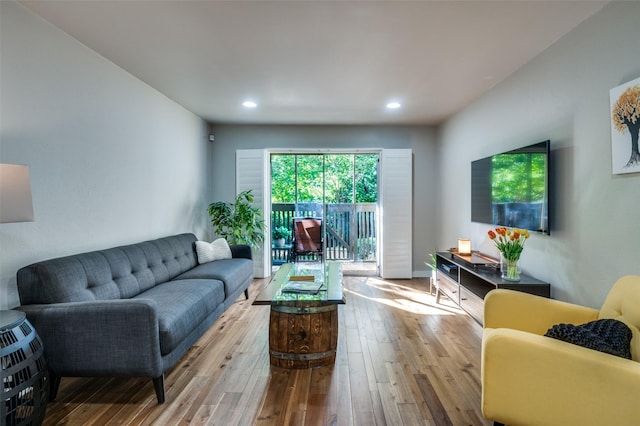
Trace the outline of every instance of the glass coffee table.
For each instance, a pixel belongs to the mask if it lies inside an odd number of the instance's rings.
[[[287,263],[282,265],[268,284],[255,299],[253,305],[270,305],[269,338],[270,360],[271,365],[284,368],[308,368],[333,364],[335,360],[338,335],[338,312],[337,305],[346,303],[343,291],[341,266],[337,261],[324,263]]]

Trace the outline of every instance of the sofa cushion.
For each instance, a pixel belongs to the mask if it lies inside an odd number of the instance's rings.
[[[135,298],[152,300],[156,302],[159,326],[161,355],[166,355],[178,346],[182,340],[188,336],[198,325],[224,301],[225,296],[222,282],[210,279],[195,279],[187,280],[173,281],[158,285],[136,296]]]
[[[175,280],[194,279],[203,279],[212,278],[222,281],[224,284],[225,297],[229,297],[242,285],[253,276],[253,264],[251,260],[242,258],[234,258],[230,259],[218,260],[200,265],[176,277]]]
[[[612,319],[600,319],[580,325],[566,324],[558,324],[551,327],[544,335],[550,337],[598,351],[625,358],[631,359],[630,344],[632,336],[631,330],[623,322]]]
[[[194,246],[196,239],[194,234],[181,234],[150,241],[43,261],[21,268],[17,274],[17,283],[21,304],[42,304],[130,298],[160,283],[165,282],[197,265],[197,261]]]
[[[162,283],[170,280],[181,273],[188,270],[197,264],[197,260],[194,247],[196,239],[193,234],[183,234],[144,242],[135,245],[141,248],[147,259],[148,267],[151,271],[155,279],[155,283]]]
[[[219,238],[210,243],[203,241],[196,241],[195,246],[199,265],[216,260],[225,259],[232,259],[232,252],[225,238]]]

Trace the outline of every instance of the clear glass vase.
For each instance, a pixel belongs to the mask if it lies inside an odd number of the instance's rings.
[[[506,280],[511,281],[520,281],[520,276],[519,257],[515,258],[507,258],[501,253],[501,261],[500,265],[501,273],[501,277]]]

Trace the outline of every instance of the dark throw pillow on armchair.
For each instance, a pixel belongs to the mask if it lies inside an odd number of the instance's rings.
[[[620,321],[612,319],[600,319],[582,325],[564,324],[558,324],[551,327],[544,335],[553,338],[577,345],[629,359],[631,359],[630,344],[632,337],[632,333],[628,326]]]

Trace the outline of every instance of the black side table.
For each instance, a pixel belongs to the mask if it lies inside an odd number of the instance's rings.
[[[48,372],[43,354],[43,344],[32,325],[28,321],[24,312],[3,309],[0,313],[0,350],[1,378],[3,389],[0,407],[0,419],[3,425],[11,426],[30,425],[40,425],[44,419],[49,391],[49,381]]]

